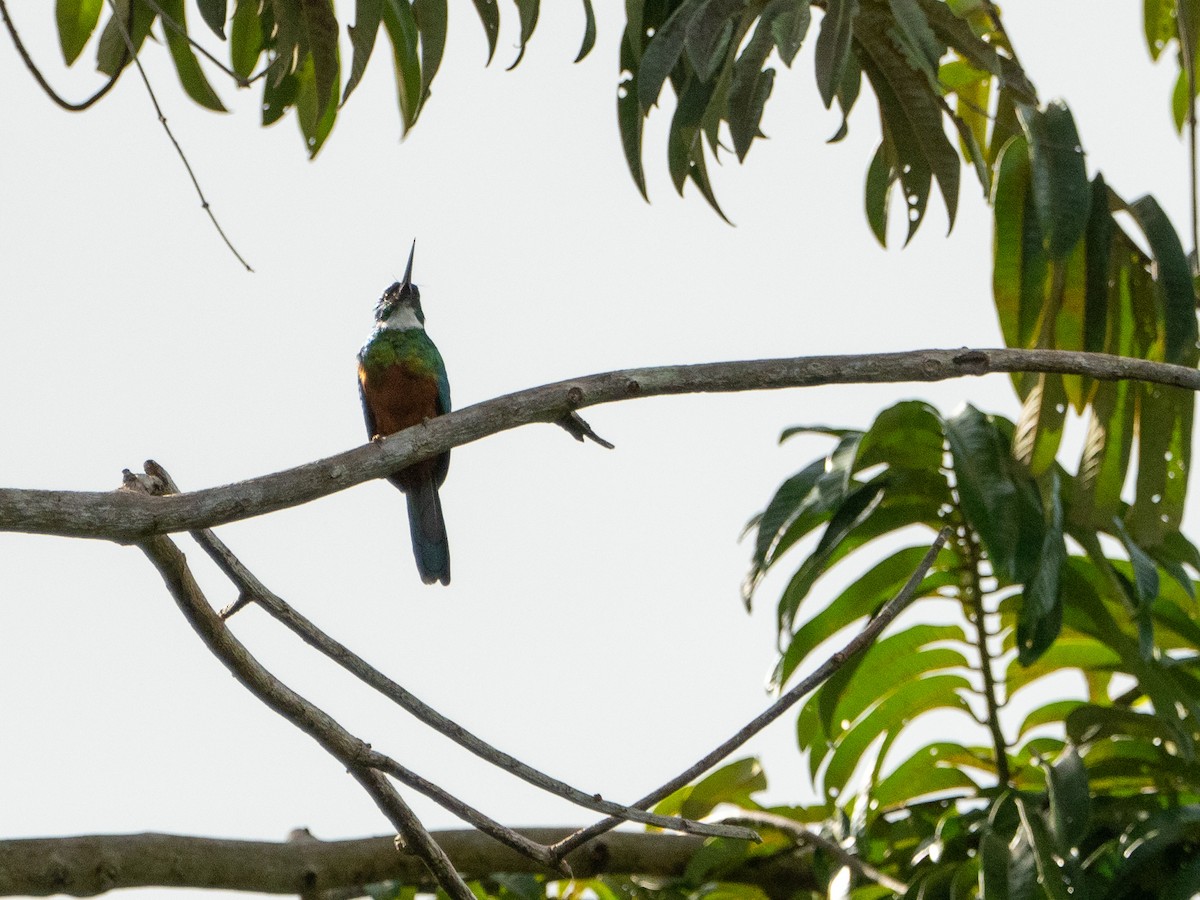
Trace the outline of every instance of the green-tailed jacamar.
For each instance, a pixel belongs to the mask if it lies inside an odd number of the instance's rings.
[[[411,281],[415,242],[402,280],[386,289],[375,308],[376,328],[358,353],[358,371],[361,399],[368,432],[372,438],[389,435],[451,410],[448,378],[441,355],[426,333],[418,288]],[[392,474],[388,480],[406,494],[413,549],[419,573],[426,584],[450,582],[450,566],[448,542],[438,489],[446,478],[449,464],[449,451],[435,458],[417,463]]]

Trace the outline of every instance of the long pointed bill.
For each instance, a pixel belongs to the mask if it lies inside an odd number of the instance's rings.
[[[415,239],[414,239],[408,260],[407,266],[401,283],[401,287],[406,287],[411,284],[411,277],[412,273],[413,259],[415,252]]]

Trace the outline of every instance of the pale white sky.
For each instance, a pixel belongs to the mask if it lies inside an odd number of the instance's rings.
[[[548,3],[521,67],[502,71],[515,54],[515,9],[507,8],[495,64],[486,70],[484,35],[467,4],[455,4],[445,62],[418,127],[403,143],[384,45],[316,163],[308,163],[292,117],[266,131],[257,126],[258,93],[218,87],[234,114],[214,116],[185,100],[161,50],[145,54],[161,102],[225,228],[258,272],[247,276],[218,242],[134,75],[87,115],[68,115],[49,104],[1,38],[0,249],[6,312],[0,332],[0,457],[5,485],[102,491],[152,456],[186,488],[223,484],[335,453],[365,440],[353,369],[378,293],[401,273],[412,238],[429,331],[447,359],[456,407],[573,375],[650,364],[999,343],[990,300],[990,214],[966,172],[957,226],[948,239],[940,199],[907,251],[878,249],[862,215],[862,182],[879,133],[873,99],[865,89],[845,143],[826,146],[841,118],[821,107],[812,77],[812,42],[780,77],[747,165],[715,168],[716,191],[736,228],[723,224],[694,192],[675,197],[665,168],[666,111],[653,114],[645,133],[651,206],[642,202],[625,170],[614,118],[619,20],[616,4],[600,4],[597,48],[573,67],[583,21],[578,3]],[[270,587],[432,705],[508,751],[587,790],[631,800],[684,767],[764,707],[763,678],[773,663],[773,608],[782,580],[768,580],[752,617],[738,601],[749,549],[737,535],[781,480],[828,446],[817,439],[774,444],[780,429],[799,422],[864,426],[886,404],[916,396],[950,410],[962,401],[1013,414],[1006,379],[644,400],[590,410],[586,416],[617,450],[578,445],[554,427],[532,426],[456,450],[442,497],[453,551],[453,586],[423,587],[412,563],[402,496],[382,481],[219,532]],[[323,839],[387,833],[389,825],[335,761],[237,685],[193,635],[137,549],[54,538],[0,535],[0,633],[0,837],[148,831],[274,840],[303,825]],[[1044,100],[1065,95],[1075,111],[1090,165],[1129,198],[1152,191],[1184,231],[1186,157],[1169,124],[1170,67],[1151,68],[1140,35],[1141,5],[1011,0],[1007,25]],[[593,817],[496,772],[402,715],[252,609],[233,628],[279,676],[377,747],[510,825],[585,823]],[[55,85],[79,98],[99,83],[92,72],[61,71],[47,4],[16,0],[11,12]],[[788,717],[757,740],[778,803],[807,795]],[[231,601],[232,588],[182,539],[214,604]],[[422,797],[409,797],[432,829],[458,824]]]

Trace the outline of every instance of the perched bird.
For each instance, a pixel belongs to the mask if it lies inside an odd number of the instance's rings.
[[[370,337],[358,353],[358,374],[361,399],[368,432],[372,439],[386,436],[451,410],[449,383],[441,355],[426,333],[418,288],[411,281],[415,240],[403,278],[386,289],[375,308],[376,325]],[[425,584],[450,582],[450,567],[448,541],[438,490],[448,475],[449,452],[394,472],[387,480],[406,494],[412,543],[418,570]]]

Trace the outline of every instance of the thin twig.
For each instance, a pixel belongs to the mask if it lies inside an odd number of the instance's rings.
[[[185,167],[200,200],[202,209],[206,212],[217,232],[229,250],[248,272],[254,271],[234,246],[217,219],[208,200],[205,196],[193,169],[184,151],[171,130],[135,48],[131,35],[122,21],[118,18],[118,23],[129,54],[139,73],[154,108],[159,121]],[[115,0],[108,0],[110,5],[116,14]]]
[[[771,827],[788,834],[799,844],[821,849],[861,876],[899,895],[906,895],[908,886],[871,865],[833,841],[808,829],[801,823],[777,814],[762,812],[745,812],[728,818],[722,821],[760,828]]]
[[[882,607],[860,633],[803,680],[727,740],[715,748],[690,767],[633,804],[642,809],[662,800],[704,773],[762,730],[805,696],[829,678],[852,658],[871,644],[882,631],[913,600],[919,586],[952,532],[949,527],[943,527],[916,569],[896,596]],[[608,818],[578,832],[551,847],[557,855],[564,856],[594,837],[620,824],[620,819]]]
[[[223,620],[244,603],[255,602],[308,644],[430,727],[486,761],[539,788],[590,810],[660,828],[694,834],[757,841],[757,835],[750,831],[670,816],[661,816],[605,800],[598,794],[589,794],[544,773],[491,745],[437,711],[325,633],[268,588],[236,557],[222,539],[208,528],[189,532],[240,592],[238,602],[219,614]],[[420,791],[473,825],[482,814],[446,794],[446,803],[438,797],[445,792],[386,757],[371,755],[371,766],[388,772],[409,786]],[[154,460],[147,460],[144,465],[147,474],[158,481],[162,489],[169,493],[179,490],[170,474]],[[553,866],[553,860],[544,854],[536,857]],[[127,478],[153,490],[130,473]],[[506,840],[501,833],[488,831],[498,840]]]
[[[123,55],[114,72],[105,84],[83,102],[75,103],[67,100],[55,91],[34,62],[18,33],[8,11],[6,0],[0,0],[0,14],[16,49],[30,73],[47,96],[57,105],[65,110],[74,112],[85,111],[101,99],[113,88],[125,66],[128,58],[128,49]],[[131,2],[129,15],[131,19],[133,6]]]
[[[497,398],[438,417],[388,437],[321,460],[233,484],[166,497],[150,497],[131,492],[78,492],[0,487],[0,530],[109,540],[133,544],[150,535],[212,527],[306,503],[396,471],[460,445],[533,422],[555,422],[568,410],[643,397],[706,392],[733,392],[856,383],[929,382],[991,373],[1027,371],[1085,375],[1101,380],[1134,380],[1200,390],[1200,371],[1190,367],[1095,353],[1055,350],[959,349],[745,361],[623,370],[554,383]]]
[[[368,792],[405,840],[405,846],[421,858],[443,889],[456,900],[475,900],[474,895],[454,869],[448,858],[387,779],[364,763],[369,748],[321,710],[290,689],[264,668],[230,632],[213,610],[193,576],[183,554],[169,538],[156,536],[138,545],[160,573],[169,591],[187,620],[209,649],[243,685],[264,703],[311,737],[343,764]]]

